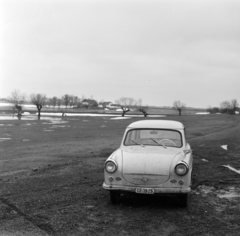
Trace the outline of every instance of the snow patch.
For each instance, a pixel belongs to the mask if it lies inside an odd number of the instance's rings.
[[[240,174],[240,170],[238,170],[233,167],[229,165],[223,165],[223,167],[229,168],[231,170],[239,174]]]
[[[226,150],[228,150],[227,146],[229,145],[222,145],[221,147]]]

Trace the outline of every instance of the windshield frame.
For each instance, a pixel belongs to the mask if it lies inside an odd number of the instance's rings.
[[[178,130],[174,129],[171,129],[167,128],[169,129],[159,128],[134,128],[127,130],[127,132],[125,134],[123,142],[122,141],[123,146],[127,147],[132,146],[145,146],[156,147],[160,146],[158,147],[162,147],[173,148],[171,147],[178,148],[182,148],[184,142],[182,133]],[[159,142],[159,145],[143,144],[137,144],[139,145],[132,143],[134,144],[130,144],[126,145],[126,140],[129,133],[130,132],[134,131],[135,130],[156,130],[171,131],[179,133],[181,140],[180,139],[181,143],[181,146],[169,146],[161,145]]]

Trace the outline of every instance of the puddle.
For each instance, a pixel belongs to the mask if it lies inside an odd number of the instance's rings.
[[[64,117],[73,116],[91,116],[95,117],[100,116],[119,116],[119,114],[105,114],[107,113],[103,114],[99,113],[100,114],[94,113],[65,113],[64,112]],[[63,113],[41,113],[42,116],[61,116],[62,118],[63,114],[62,116]]]
[[[229,165],[223,165],[223,167],[229,168],[231,170],[239,174],[240,174],[240,170],[238,170],[233,167]]]
[[[240,193],[234,192],[228,192],[230,193],[218,194],[219,199],[220,198],[235,198],[240,197]]]
[[[204,159],[202,159],[202,161],[206,162],[210,162],[208,160]]]
[[[23,142],[27,141],[31,141],[28,139],[23,139]]]
[[[130,119],[132,117],[117,117],[113,118],[110,118],[115,120],[124,119]]]
[[[226,190],[221,190],[217,191],[217,196],[220,198],[228,198],[226,199],[236,198],[240,197],[240,189],[238,188],[232,187],[230,187]]]
[[[11,140],[13,138],[0,138],[0,140]]]
[[[75,116],[81,117],[85,116],[96,117],[115,117],[119,119],[127,119],[121,117],[121,114],[117,114],[99,113],[64,113],[64,117],[71,117]],[[4,115],[0,116],[0,120],[38,120],[37,112],[36,115],[32,115],[28,113],[22,113],[24,114],[20,117],[19,117],[15,115]],[[41,115],[40,120],[50,120],[63,118],[62,112],[60,113],[47,113],[41,112]],[[135,117],[143,117],[143,115],[125,115],[125,117],[130,117],[128,118]],[[166,117],[166,115],[148,115],[148,117]]]
[[[202,115],[211,114],[209,112],[198,112],[194,114],[200,115]]]
[[[47,131],[51,132],[54,130],[44,130],[42,131],[46,131],[49,132]]]
[[[204,194],[208,194],[213,192],[214,190],[215,192],[215,188],[211,186],[208,186],[202,185],[198,187],[198,191],[199,191]]]
[[[41,124],[49,124],[53,125],[58,124],[63,124],[68,123],[68,121],[56,120],[49,120],[50,123],[45,122]]]
[[[198,194],[200,193],[204,195],[205,195],[213,193],[214,194],[218,197],[221,198],[225,198],[231,200],[233,198],[239,198],[240,196],[240,188],[238,188],[231,186],[225,189],[216,190],[214,187],[210,186],[208,186],[202,185],[198,187],[196,192],[194,193]]]
[[[56,125],[50,128],[60,128],[58,127],[63,128],[67,126],[64,125]]]
[[[39,120],[37,115],[25,115],[23,114],[20,118],[16,116],[7,115],[1,116],[0,115],[0,120],[29,120],[27,121],[34,120]],[[49,120],[53,121],[55,120],[60,121],[63,119],[59,117],[42,116],[41,116],[40,119],[41,120]],[[35,124],[37,124],[36,122]],[[1,125],[3,125],[2,123]]]

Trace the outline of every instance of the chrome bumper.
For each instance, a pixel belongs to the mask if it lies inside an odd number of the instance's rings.
[[[131,186],[124,186],[108,185],[104,183],[102,187],[106,190],[116,190],[120,191],[135,192],[137,188],[150,188],[154,189],[154,193],[158,194],[159,193],[187,193],[191,192],[191,188],[190,187],[184,188],[185,187],[168,188],[162,188],[154,187],[148,186],[150,187],[142,186],[133,187]]]

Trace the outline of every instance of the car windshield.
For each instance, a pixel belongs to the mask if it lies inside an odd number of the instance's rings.
[[[127,132],[124,142],[124,145],[128,146],[133,145],[144,145],[170,147],[175,147],[179,148],[182,147],[182,138],[180,132],[176,131],[177,130],[149,129],[133,129]]]

